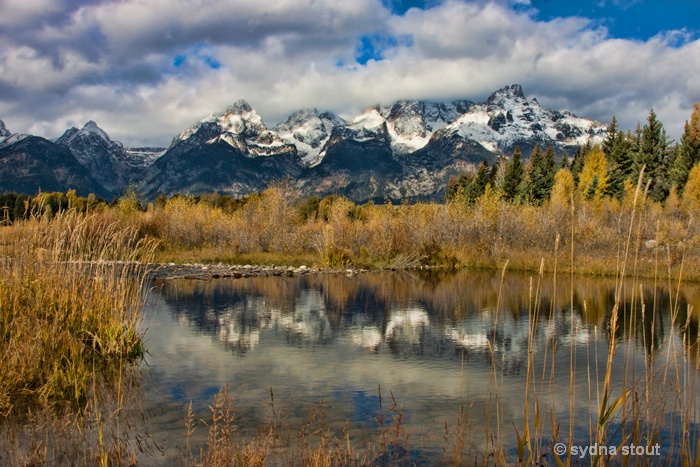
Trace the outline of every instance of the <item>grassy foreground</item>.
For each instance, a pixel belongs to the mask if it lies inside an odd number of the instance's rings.
[[[134,229],[121,227],[96,215],[83,215],[67,211],[50,220],[35,218],[3,229],[0,248],[0,386],[0,446],[0,463],[12,465],[32,465],[36,462],[60,463],[60,453],[70,452],[68,438],[74,438],[73,443],[87,463],[107,464],[110,458],[103,430],[104,424],[95,408],[113,387],[118,397],[130,367],[144,355],[143,337],[137,330],[144,297],[145,262],[151,258],[156,244],[153,240],[140,239]],[[24,443],[28,438],[35,446],[20,454],[6,443]],[[18,433],[5,431],[12,425],[31,427],[30,431]],[[36,438],[40,426],[51,436]],[[89,431],[94,431],[93,444],[86,442]],[[117,453],[112,459],[121,459],[118,448]],[[1,454],[7,449],[8,458]]]
[[[143,356],[143,336],[137,332],[143,300],[146,261],[206,261],[286,264],[299,262],[338,267],[407,267],[425,265],[448,267],[503,267],[539,271],[540,281],[544,272],[606,274],[623,278],[647,275],[668,282],[700,278],[700,241],[691,210],[672,198],[663,205],[647,200],[641,190],[631,191],[621,201],[555,198],[541,206],[509,204],[487,190],[474,204],[356,205],[343,198],[298,201],[288,187],[279,184],[230,208],[217,204],[216,198],[175,197],[143,208],[135,197],[124,197],[116,205],[81,214],[73,210],[36,216],[0,229],[0,415],[24,429],[1,428],[0,460],[9,464],[128,465],[134,461],[124,446],[130,427],[121,415],[127,410],[124,385],[131,363]],[[208,450],[193,454],[186,446],[182,463],[192,465],[264,465],[275,462],[308,465],[392,465],[410,458],[409,438],[403,430],[403,407],[392,398],[391,408],[377,415],[381,428],[361,452],[347,438],[323,424],[312,410],[307,424],[295,432],[273,420],[255,441],[237,440],[231,403],[225,389],[213,403]],[[672,410],[681,414],[676,433],[681,446],[672,456],[688,466],[698,458],[691,434],[696,412],[694,369],[685,355],[697,352],[697,342],[669,343],[666,360],[622,388],[613,388],[610,383],[613,371],[623,312],[617,301],[611,314],[607,365],[589,386],[597,395],[598,419],[590,422],[591,443],[603,444],[611,440],[611,425],[629,427],[624,439],[651,446],[660,436],[664,415]],[[563,465],[573,462],[570,456],[551,457],[551,440],[573,440],[573,426],[561,426],[541,412],[554,376],[553,368],[538,368],[528,360],[523,421],[514,427],[518,456],[508,455],[505,440],[513,435],[502,418],[502,379],[495,364],[491,375],[493,404],[488,407],[498,424],[475,436],[485,440],[484,447],[473,451],[469,431],[469,401],[456,409],[454,426],[445,426],[445,461],[451,464],[538,464]],[[548,311],[539,301],[537,283],[531,298],[532,333]],[[183,413],[183,439],[188,439],[194,421]],[[608,459],[599,455],[590,463],[604,466]],[[663,387],[663,401],[648,396]],[[65,453],[65,440],[70,441],[74,451]],[[572,414],[576,395],[571,393]],[[37,443],[36,431],[44,437]]]

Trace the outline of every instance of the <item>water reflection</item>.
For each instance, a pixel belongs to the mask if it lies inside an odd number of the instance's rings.
[[[226,348],[242,356],[260,344],[261,333],[273,330],[284,335],[289,344],[330,345],[341,338],[370,351],[386,351],[396,355],[423,355],[430,349],[463,349],[475,354],[501,352],[511,359],[521,358],[527,345],[529,317],[537,311],[540,321],[535,338],[539,345],[585,345],[591,341],[595,329],[609,339],[610,317],[615,301],[616,286],[614,280],[577,278],[571,294],[567,278],[561,278],[556,290],[552,279],[511,274],[502,281],[496,274],[461,272],[435,281],[432,277],[406,273],[368,274],[350,277],[332,275],[318,276],[251,278],[246,280],[188,281],[163,282],[157,286],[174,317],[205,335],[213,336]],[[617,339],[632,337],[635,345],[651,355],[661,350],[670,332],[670,304],[675,300],[666,289],[642,286],[643,295],[623,296]],[[679,293],[677,326],[692,342],[698,339],[697,319],[688,319],[688,294],[692,300],[700,299],[695,286],[688,285]],[[631,281],[622,291],[628,291],[635,286]]]
[[[203,281],[170,281],[155,284],[151,307],[159,311],[148,335],[152,339],[150,364],[157,381],[154,386],[158,404],[180,410],[190,399],[199,402],[202,411],[217,388],[230,381],[251,430],[264,419],[260,407],[271,386],[287,402],[290,414],[306,412],[309,401],[330,400],[337,422],[355,420],[357,430],[371,426],[377,407],[375,392],[378,385],[393,389],[410,410],[409,421],[418,433],[438,427],[445,419],[453,419],[462,396],[477,405],[490,406],[494,383],[491,370],[502,376],[495,404],[500,402],[499,415],[507,422],[521,423],[525,376],[531,351],[537,375],[554,368],[564,376],[545,381],[551,390],[548,403],[562,427],[570,417],[584,421],[576,428],[579,436],[588,436],[589,420],[596,415],[595,395],[599,385],[594,376],[603,373],[611,331],[610,320],[617,290],[615,280],[587,278],[540,278],[514,273],[506,274],[465,272],[436,274],[404,273],[371,273],[347,277],[343,275],[314,275]],[[698,366],[698,319],[686,311],[700,301],[698,286],[686,284],[678,291],[631,280],[622,287],[620,325],[613,337],[620,342],[614,384],[619,385],[629,374],[640,376],[657,359],[665,362],[669,351],[677,350]],[[578,403],[570,414],[569,386],[572,379]],[[679,311],[672,325],[672,309]],[[182,426],[170,420],[161,424]]]

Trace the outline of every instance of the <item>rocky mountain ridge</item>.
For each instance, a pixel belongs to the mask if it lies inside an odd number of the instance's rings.
[[[579,144],[602,142],[607,127],[599,122],[577,117],[569,112],[548,110],[540,106],[536,99],[527,100],[520,85],[514,84],[495,91],[483,104],[465,100],[443,103],[402,100],[388,106],[374,106],[348,121],[332,113],[309,109],[299,110],[278,125],[268,128],[254,109],[243,100],[192,125],[174,138],[168,148],[127,148],[110,138],[95,122],[88,121],[82,129],[71,128],[52,143],[67,150],[107,193],[119,196],[128,184],[135,183],[149,200],[160,194],[218,192],[239,196],[262,190],[273,180],[292,179],[304,195],[345,195],[356,201],[413,198],[441,198],[450,176],[473,168],[484,159],[491,163],[501,154],[510,155],[517,145],[526,156],[535,145],[552,146],[558,154],[573,153]],[[24,136],[12,135],[0,119],[0,148],[8,152]],[[0,191],[13,188],[0,185]]]

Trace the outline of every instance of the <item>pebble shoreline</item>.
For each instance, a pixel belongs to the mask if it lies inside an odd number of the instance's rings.
[[[368,272],[364,269],[336,269],[301,266],[297,267],[277,266],[234,265],[216,264],[187,264],[165,263],[148,263],[148,277],[152,279],[166,280],[171,279],[211,280],[221,278],[236,278],[282,276],[291,276],[310,274],[340,274],[353,275]]]

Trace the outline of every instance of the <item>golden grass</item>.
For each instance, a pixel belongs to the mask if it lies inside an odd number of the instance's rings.
[[[45,437],[44,444],[30,444],[10,461],[18,465],[37,464],[59,456],[55,443],[65,442],[67,431],[75,430],[84,443],[65,463],[124,465],[132,461],[123,445],[122,390],[118,383],[114,409],[105,413],[95,407],[100,390],[123,378],[129,363],[143,356],[143,336],[136,330],[143,301],[144,263],[156,259],[166,262],[209,262],[379,268],[419,266],[502,268],[539,271],[529,302],[532,333],[546,311],[540,301],[545,271],[570,276],[572,297],[577,274],[606,275],[619,279],[617,300],[610,310],[584,309],[586,316],[612,313],[607,360],[601,375],[593,358],[587,397],[597,407],[598,419],[590,421],[590,441],[601,444],[617,439],[650,446],[667,430],[665,416],[672,411],[680,414],[680,425],[672,427],[676,450],[670,454],[684,465],[693,465],[699,456],[692,449],[695,382],[694,372],[700,346],[696,341],[668,342],[665,362],[650,362],[642,376],[614,363],[620,333],[632,333],[640,306],[643,321],[656,312],[636,288],[638,277],[650,277],[668,286],[669,297],[675,297],[681,280],[700,280],[700,239],[690,210],[648,202],[638,191],[621,202],[573,200],[569,206],[518,206],[489,195],[468,206],[455,203],[390,206],[358,206],[341,198],[325,204],[323,213],[302,218],[292,196],[282,187],[272,187],[231,213],[181,197],[142,212],[128,199],[113,209],[86,215],[70,211],[52,217],[34,218],[0,230],[0,412],[10,419],[24,419]],[[344,431],[333,430],[323,420],[323,407],[313,408],[305,425],[291,428],[277,411],[271,394],[269,422],[254,441],[237,439],[231,396],[224,389],[213,403],[207,451],[182,455],[187,465],[349,465],[393,464],[407,459],[412,441],[404,429],[404,407],[391,395],[390,409],[380,409],[377,421],[380,428],[357,448]],[[534,360],[528,358],[525,405],[522,426],[514,427],[519,459],[508,459],[505,448],[510,428],[503,416],[503,377],[493,361],[486,419],[495,422],[482,433],[470,433],[471,402],[465,399],[457,410],[454,427],[445,425],[443,451],[449,464],[537,464],[545,457],[562,466],[576,459],[551,455],[551,442],[563,440],[571,447],[573,440],[573,400],[584,395],[575,394],[574,349],[551,349],[551,366],[556,352],[570,352],[571,420],[568,430],[543,411],[555,376],[553,366],[534,369]],[[687,330],[692,310],[683,315],[672,298],[673,324]],[[61,425],[47,408],[79,411],[71,423]],[[12,447],[21,444],[33,434],[19,435],[4,428]],[[497,313],[510,298],[505,285],[495,300]],[[623,388],[610,385],[612,372],[625,371]],[[619,309],[619,296],[632,296],[633,310]],[[110,420],[113,442],[105,442],[106,420]],[[611,459],[599,455],[592,463],[602,466]],[[191,413],[187,421],[188,431],[194,427]],[[632,465],[649,459],[626,459]]]
[[[7,414],[19,403],[69,402],[78,407],[84,407],[94,373],[111,372],[124,362],[133,361],[144,353],[142,337],[136,330],[143,301],[144,262],[151,257],[156,244],[152,240],[140,240],[135,229],[121,227],[95,215],[85,216],[72,212],[67,212],[50,221],[32,219],[11,228],[4,235],[4,256],[0,265],[0,355],[4,368],[0,375],[0,412]]]
[[[608,465],[612,462],[622,465],[698,465],[696,417],[697,363],[700,357],[698,339],[688,332],[693,311],[690,307],[684,316],[679,308],[679,288],[687,269],[688,257],[671,258],[670,246],[640,264],[645,217],[648,212],[640,189],[626,222],[618,226],[621,237],[617,255],[608,258],[616,267],[604,267],[598,261],[581,262],[574,222],[569,223],[572,241],[563,249],[561,237],[556,237],[549,267],[555,272],[553,279],[554,297],[548,302],[543,300],[543,291],[551,286],[544,282],[547,260],[540,258],[537,276],[531,278],[528,305],[529,327],[522,424],[510,426],[505,417],[504,381],[495,348],[490,344],[492,365],[489,374],[489,393],[483,406],[484,432],[471,432],[472,399],[460,400],[453,427],[445,423],[443,452],[445,465]],[[318,419],[313,412],[298,434],[282,423],[275,412],[256,440],[233,440],[235,421],[227,389],[218,396],[213,408],[208,449],[197,459],[188,455],[188,465],[264,465],[282,460],[289,465],[410,465],[412,442],[405,428],[405,408],[391,395],[392,404],[388,411],[381,408],[377,418],[378,432],[367,435],[357,447],[357,440],[342,442],[346,432],[322,423],[314,430],[304,429]],[[585,393],[578,392],[576,361],[581,361],[573,338],[567,348],[558,348],[548,340],[542,365],[535,360],[535,339],[539,321],[551,317],[566,292],[557,293],[558,274],[569,275],[572,325],[570,332],[575,333],[573,303],[580,271],[594,272],[596,267],[616,278],[614,303],[584,303],[583,315],[592,317],[591,325],[607,323],[605,328],[595,330],[607,336],[607,352],[600,356],[586,344],[587,379]],[[667,287],[671,303],[671,329],[679,328],[682,342],[671,332],[659,360],[649,358],[640,374],[633,364],[638,326],[645,326],[643,352],[647,351],[646,341],[653,338],[657,310],[655,303],[644,303],[648,296],[637,283],[642,271],[651,274],[658,286]],[[555,379],[569,381],[569,413],[567,427],[557,418]],[[506,271],[504,266],[498,296],[495,300],[495,313],[500,313],[507,298]],[[585,403],[596,415],[587,420],[576,420],[576,408]],[[569,357],[569,368],[555,368],[556,355],[563,352]],[[601,446],[605,448],[584,458],[575,447]],[[643,446],[644,455],[625,454],[624,447]],[[663,444],[670,450],[654,458],[656,444]],[[583,439],[576,429],[588,425],[588,439]],[[567,452],[554,452],[553,445],[563,442]],[[514,439],[517,450],[517,456],[507,453]],[[622,383],[613,383],[613,376],[622,378]],[[225,421],[229,428],[224,431],[220,421]],[[623,360],[615,357],[624,350]]]
[[[498,269],[508,260],[512,270],[538,271],[543,257],[546,271],[551,273],[555,258],[552,248],[556,238],[560,238],[562,251],[574,244],[576,257],[575,271],[579,274],[616,276],[624,236],[624,226],[629,225],[634,197],[633,189],[620,201],[607,198],[589,201],[576,196],[567,204],[560,200],[539,206],[511,204],[490,190],[473,204],[457,202],[390,205],[357,205],[345,199],[329,197],[316,204],[296,198],[293,190],[287,185],[276,185],[248,199],[235,210],[225,210],[194,198],[176,197],[142,211],[127,199],[102,216],[119,219],[122,224],[135,227],[141,236],[156,238],[161,243],[155,257],[162,262],[213,262],[253,264],[320,265],[342,269],[350,267],[370,269],[401,268],[417,266],[468,267]],[[638,208],[633,247],[637,253],[635,274],[639,277],[654,277],[657,255],[668,256],[672,269],[677,270],[682,256],[686,262],[684,280],[700,280],[700,236],[692,208],[674,203],[663,205],[645,199]],[[570,256],[559,258],[559,272],[571,271]]]

